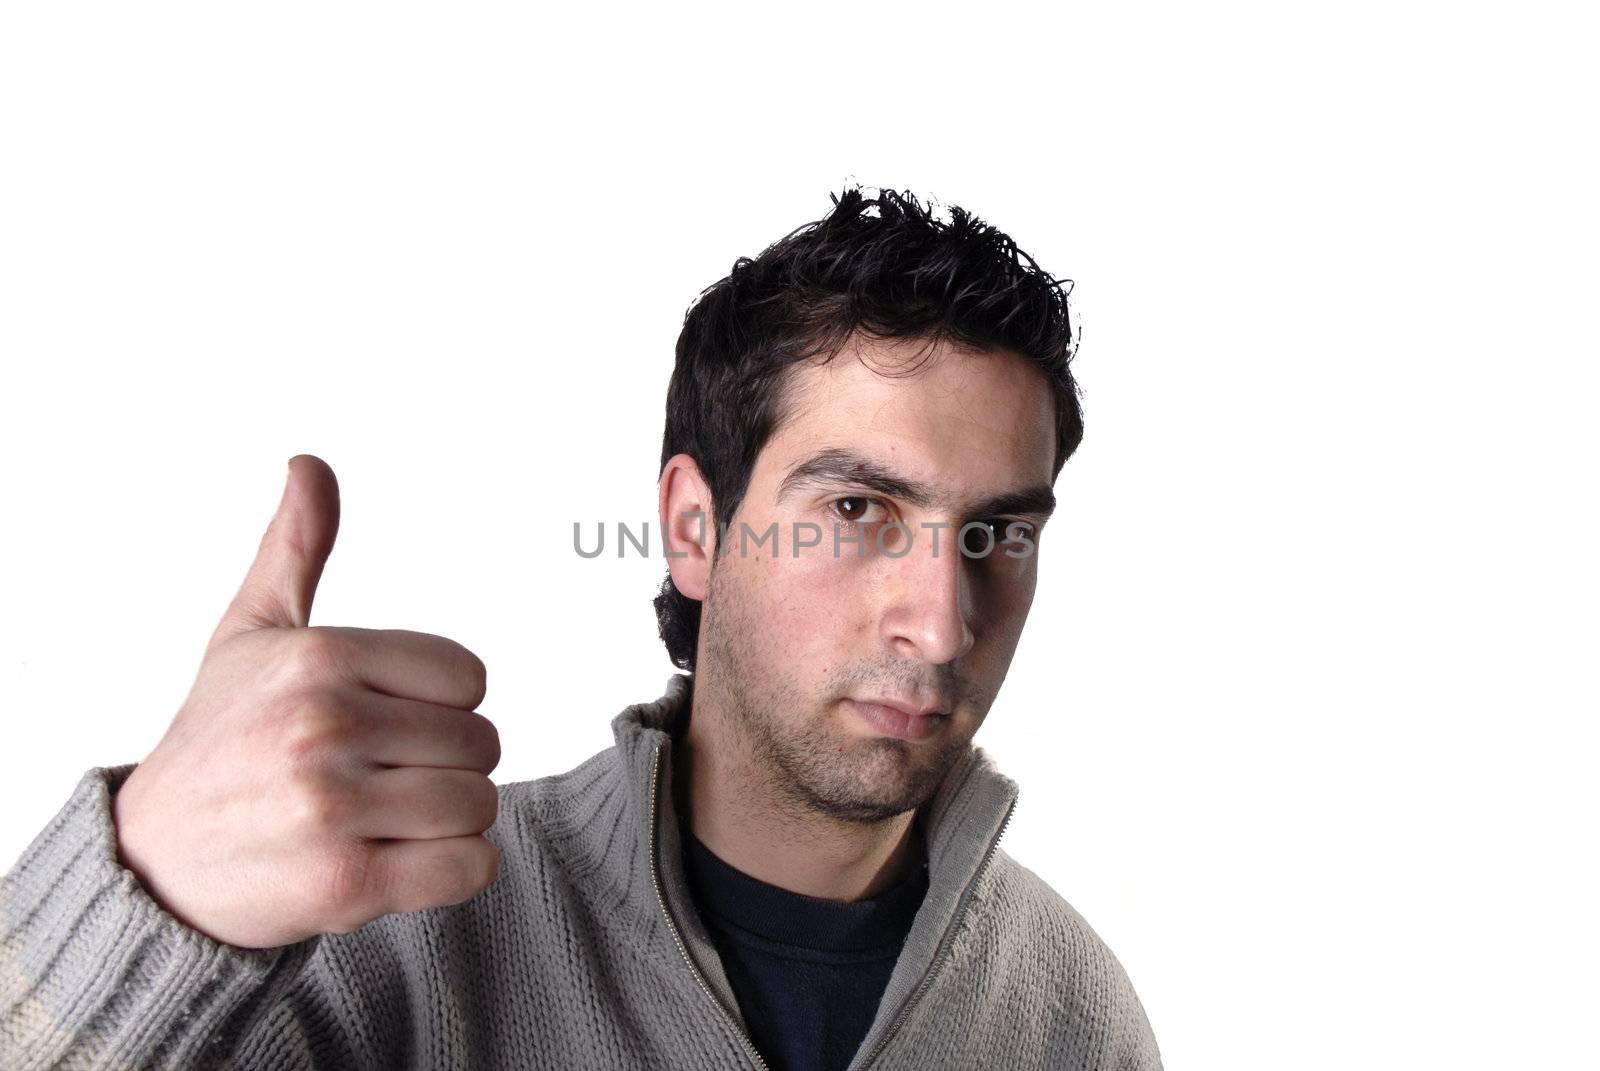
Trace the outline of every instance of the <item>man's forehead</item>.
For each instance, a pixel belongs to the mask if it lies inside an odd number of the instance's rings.
[[[1042,372],[1018,355],[1002,350],[983,351],[945,345],[933,350],[925,340],[895,340],[843,350],[827,363],[813,362],[788,369],[782,412],[761,460],[777,466],[782,480],[794,466],[816,461],[810,474],[841,474],[842,458],[818,458],[819,453],[849,454],[884,471],[892,471],[938,491],[940,500],[964,493],[977,483],[989,490],[1050,483],[1056,454],[1055,399]]]

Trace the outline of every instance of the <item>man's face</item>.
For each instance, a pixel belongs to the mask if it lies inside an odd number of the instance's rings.
[[[1008,522],[1024,521],[1035,544],[1048,511],[1055,441],[1053,396],[1043,374],[1015,353],[930,345],[926,340],[858,341],[831,360],[791,368],[788,412],[756,461],[749,486],[714,561],[702,618],[696,689],[712,697],[735,734],[748,769],[793,805],[852,822],[878,822],[926,802],[984,720],[1008,669],[1035,591],[1039,547],[999,541],[982,557],[988,537],[973,526],[963,555],[957,535],[968,521],[990,521],[1004,541]],[[865,704],[875,699],[939,714],[910,717]],[[775,522],[778,539],[756,545]]]

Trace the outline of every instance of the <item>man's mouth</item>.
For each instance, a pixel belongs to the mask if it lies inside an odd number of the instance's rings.
[[[949,719],[948,715],[933,708],[916,709],[910,704],[903,704],[897,701],[865,700],[850,698],[845,700],[855,715],[869,726],[882,734],[905,740],[923,740],[941,731]]]

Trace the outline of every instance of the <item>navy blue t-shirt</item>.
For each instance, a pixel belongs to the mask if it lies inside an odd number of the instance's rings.
[[[845,904],[796,894],[746,875],[721,860],[684,829],[686,871],[696,906],[717,948],[755,1044],[774,1071],[842,1071],[849,1064],[871,1024],[907,934],[927,888],[926,862],[921,859],[895,887],[874,898]]]

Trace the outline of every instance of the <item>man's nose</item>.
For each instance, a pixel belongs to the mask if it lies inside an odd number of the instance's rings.
[[[968,653],[976,640],[969,623],[973,613],[971,583],[966,561],[955,542],[953,528],[941,530],[935,547],[934,529],[912,529],[908,542],[903,536],[891,550],[909,549],[900,557],[883,556],[884,588],[890,597],[882,619],[882,633],[887,644],[899,655],[935,664],[948,663]]]

